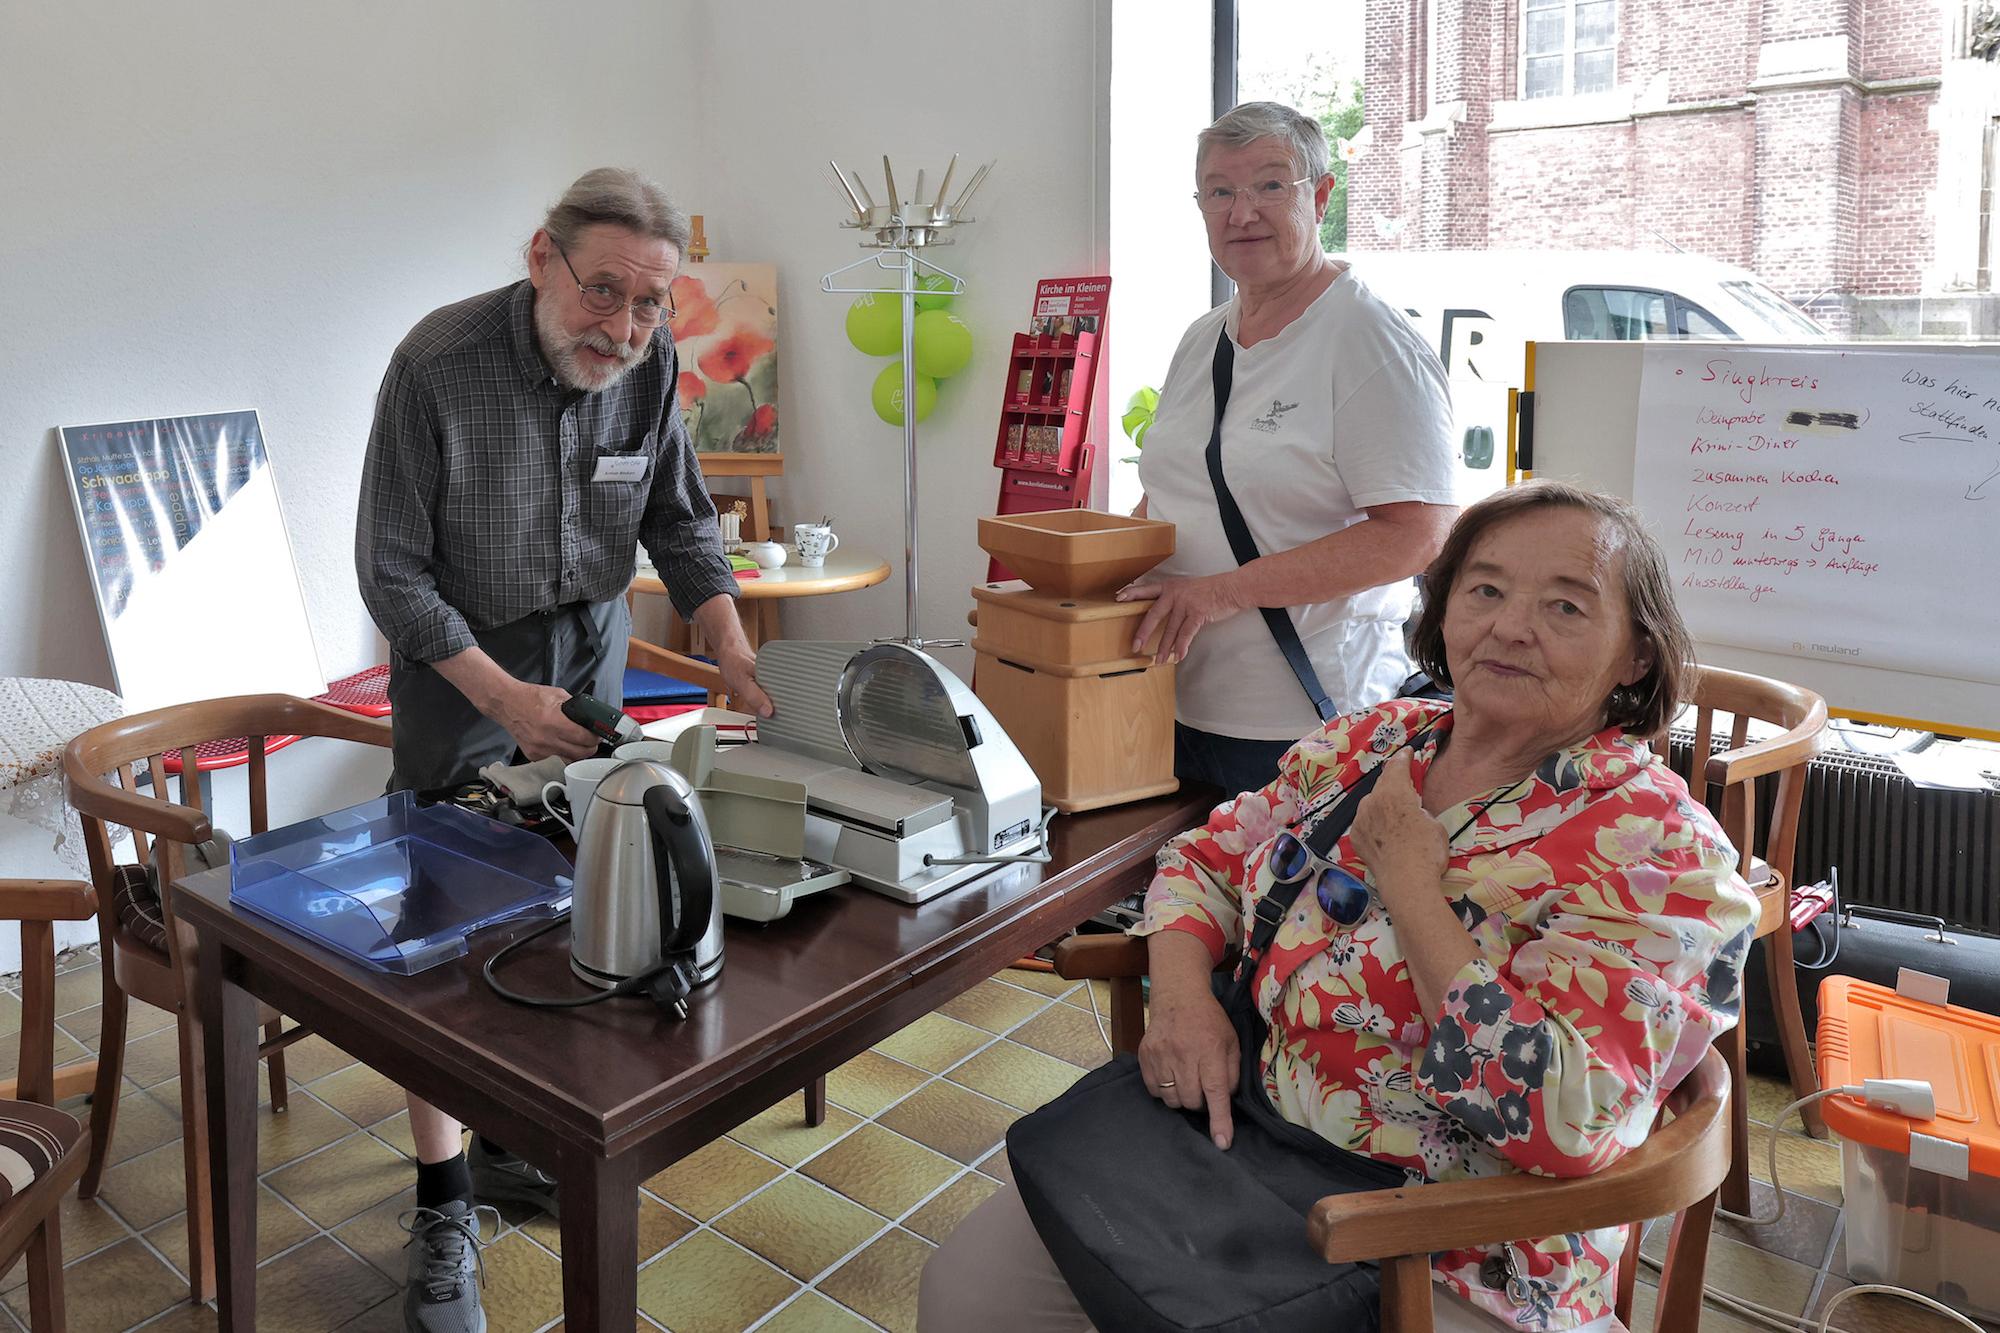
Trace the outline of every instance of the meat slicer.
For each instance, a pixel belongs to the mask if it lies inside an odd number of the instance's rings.
[[[919,903],[1013,863],[1045,860],[1047,820],[1038,779],[1013,743],[971,690],[941,663],[921,650],[899,642],[867,643],[781,641],[766,642],[757,653],[757,680],[775,705],[775,716],[758,721],[757,741],[714,752],[716,771],[802,784],[806,792],[806,857],[848,871],[855,883],[904,902]]]

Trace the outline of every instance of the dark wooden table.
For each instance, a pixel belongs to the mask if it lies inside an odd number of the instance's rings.
[[[191,876],[177,884],[176,914],[199,935],[198,1013],[202,1029],[222,1329],[255,1329],[256,1000],[268,1003],[396,1082],[555,1175],[559,1181],[566,1328],[628,1332],[635,1326],[637,1188],[644,1180],[1146,883],[1160,842],[1205,818],[1214,793],[1198,790],[1055,821],[1050,865],[1010,867],[918,907],[849,887],[802,900],[787,918],[767,926],[729,922],[722,975],[693,999],[689,1019],[677,1023],[643,1000],[619,1000],[575,1011],[529,1009],[498,1000],[480,977],[483,960],[530,926],[499,927],[475,937],[469,956],[406,978],[370,971],[229,905],[226,869]],[[508,963],[515,987],[540,994],[585,993],[568,971],[568,934],[558,929]]]

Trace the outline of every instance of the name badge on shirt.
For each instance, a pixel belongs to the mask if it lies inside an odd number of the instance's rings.
[[[599,456],[593,482],[638,482],[645,477],[649,460],[644,454]]]

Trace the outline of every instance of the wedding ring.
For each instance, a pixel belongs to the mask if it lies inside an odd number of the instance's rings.
[[[1175,1080],[1160,1080],[1157,1085],[1161,1088],[1171,1088],[1177,1085]]]

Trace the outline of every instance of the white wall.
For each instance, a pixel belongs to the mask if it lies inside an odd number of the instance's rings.
[[[1140,497],[1136,466],[1116,461],[1136,454],[1117,422],[1135,389],[1163,384],[1169,360],[1190,322],[1211,307],[1210,260],[1203,221],[1193,202],[1195,135],[1212,121],[1212,0],[1119,0],[1113,40],[1110,223],[1113,281],[1107,385],[1112,411],[1110,507],[1128,513]]]
[[[904,615],[901,434],[872,413],[868,387],[885,362],[852,349],[842,331],[849,298],[821,293],[819,276],[866,253],[839,223],[846,209],[819,176],[828,157],[865,172],[879,202],[882,154],[889,153],[906,197],[920,165],[931,183],[957,151],[961,183],[967,167],[998,158],[954,244],[935,251],[936,262],[966,278],[970,290],[953,307],[976,332],[974,361],[940,386],[939,406],[919,427],[920,629],[925,636],[968,636],[969,587],[985,577],[986,558],[975,543],[975,519],[995,511],[1000,474],[991,464],[1010,335],[1026,326],[1038,277],[1105,272],[1110,0],[1023,0],[1001,5],[946,4],[920,8],[878,0],[819,6],[779,0],[709,0],[690,36],[699,49],[697,96],[710,167],[687,206],[706,215],[715,259],[773,259],[780,265],[781,403],[787,469],[779,490],[786,515],[829,513],[844,537],[890,558],[892,579],[871,590],[787,606],[784,627],[788,637],[841,638],[902,634]],[[969,673],[970,654],[952,649],[943,656]]]
[[[238,407],[261,410],[323,668],[333,677],[382,660],[355,586],[351,549],[356,489],[373,394],[394,343],[426,310],[519,277],[518,250],[545,204],[583,168],[618,161],[678,182],[696,175],[703,159],[691,126],[693,57],[669,8],[642,0],[607,0],[588,15],[526,0],[463,0],[407,6],[377,0],[315,7],[208,0],[199,5],[32,5],[7,2],[0,50],[0,311],[0,463],[11,483],[0,493],[0,567],[36,575],[0,580],[0,672],[110,682],[57,454],[53,426]],[[228,646],[239,625],[194,622],[189,641]]]

